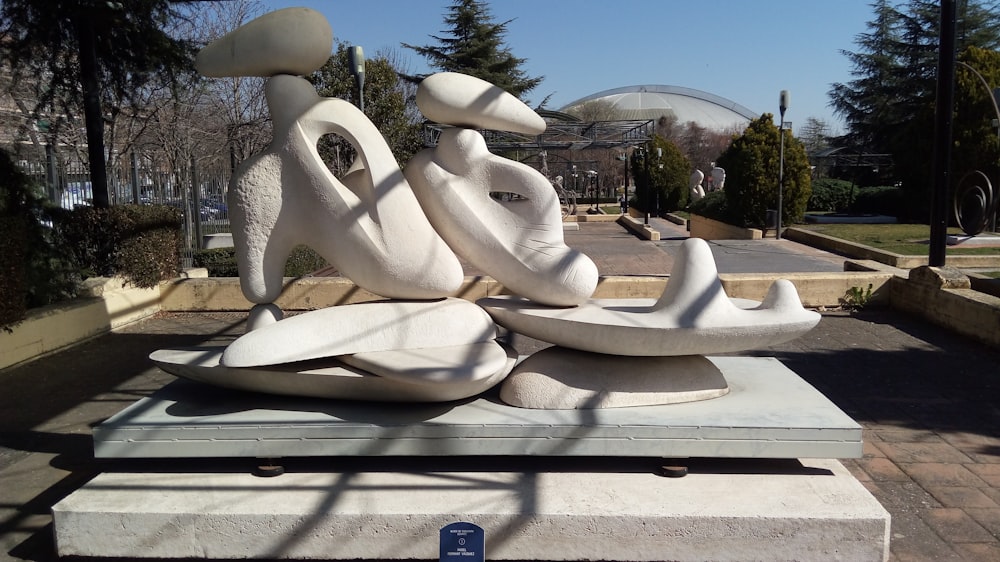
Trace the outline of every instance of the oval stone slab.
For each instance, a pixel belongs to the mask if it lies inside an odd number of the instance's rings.
[[[512,406],[535,409],[592,409],[670,404],[717,398],[729,393],[729,386],[719,368],[707,358],[700,356],[660,357],[628,357],[590,353],[558,347],[550,347],[532,355],[519,364],[501,386],[500,399]]]
[[[448,298],[437,301],[382,301],[339,306],[307,312],[247,333],[230,344],[223,355],[222,364],[232,367],[249,367],[279,364],[367,352],[440,347],[489,341],[496,337],[496,326],[486,312],[473,303],[457,298]]]
[[[499,130],[535,135],[543,133],[547,125],[538,114],[516,97],[499,87],[478,78],[459,73],[446,72],[429,75],[419,84],[416,96],[416,104],[426,118],[439,123],[463,127]]]
[[[497,375],[505,376],[513,367],[517,357],[516,352],[493,341],[461,345],[430,348],[392,350],[340,356],[338,359],[351,366],[379,376],[413,384],[447,385],[454,384],[463,384],[486,379],[496,379]]]
[[[267,77],[281,74],[306,75],[320,68],[331,55],[334,34],[324,15],[312,9],[295,7],[274,11],[255,19],[214,41],[200,51],[196,57],[195,66],[198,72],[205,76],[216,77],[254,76]]]
[[[450,384],[428,384],[378,376],[346,365],[336,359],[324,359],[295,364],[247,368],[232,368],[221,364],[223,346],[197,347],[159,350],[150,355],[150,359],[163,370],[177,376],[225,388],[279,395],[337,399],[389,402],[443,402],[462,399],[480,394],[500,382],[511,368],[507,365],[498,372],[489,377]]]

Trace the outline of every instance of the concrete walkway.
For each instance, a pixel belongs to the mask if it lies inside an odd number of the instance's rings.
[[[1000,560],[1000,350],[989,348],[895,311],[870,308],[857,313],[826,312],[816,329],[792,342],[752,354],[777,357],[830,398],[864,427],[865,457],[842,461],[892,514],[892,560]],[[173,379],[150,364],[147,354],[161,348],[231,340],[242,332],[242,315],[219,313],[162,315],[51,356],[0,373],[0,560],[55,560],[49,507],[103,470],[183,470],[185,461],[128,463],[95,460],[91,454],[91,427]],[[594,258],[603,274],[669,275],[677,240],[641,241],[614,224],[583,223],[579,231],[567,231],[566,241]],[[815,267],[834,267],[843,260],[787,241],[767,241],[713,244],[721,271],[763,271],[768,260],[788,260],[790,271],[813,271]]]

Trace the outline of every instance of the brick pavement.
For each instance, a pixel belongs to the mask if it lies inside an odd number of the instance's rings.
[[[899,561],[962,560],[1000,560],[1000,408],[998,382],[1000,351],[941,330],[913,317],[887,309],[870,308],[856,313],[826,311],[817,328],[797,340],[752,354],[776,356],[829,397],[864,427],[864,458],[842,461],[892,515],[891,559]],[[107,461],[93,460],[89,428],[173,378],[152,366],[145,357],[155,349],[231,339],[241,332],[241,314],[206,313],[162,315],[32,363],[0,372],[4,390],[0,402],[0,560],[55,560],[48,508],[102,469]],[[627,235],[610,240],[583,242],[595,232],[584,226],[577,241],[587,246],[598,264],[626,268],[630,260],[641,274],[669,273],[669,251]],[[606,245],[599,255],[594,248]]]

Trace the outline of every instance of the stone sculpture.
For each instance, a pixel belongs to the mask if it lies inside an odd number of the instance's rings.
[[[230,181],[229,210],[243,293],[250,302],[269,304],[280,294],[285,261],[296,244],[307,244],[355,283],[374,293],[393,298],[422,299],[443,297],[455,291],[464,277],[457,258],[427,222],[382,135],[359,110],[344,100],[320,98],[310,83],[301,77],[282,73],[270,75],[265,90],[275,138],[265,150],[241,164]],[[322,15],[306,8],[291,8],[264,15],[207,46],[197,55],[196,68],[210,76],[265,75],[287,68],[300,73],[317,70],[328,58],[333,34]],[[334,177],[315,150],[320,136],[333,132],[351,142],[359,157],[343,178]]]
[[[689,182],[690,198],[692,202],[700,200],[706,195],[702,183],[705,176],[701,170],[695,169],[693,173],[691,174]]]
[[[724,190],[726,178],[726,173],[724,169],[713,164],[711,172],[711,191],[719,191]]]
[[[426,117],[448,126],[436,147],[419,152],[401,173],[383,138],[364,114],[343,100],[321,98],[301,76],[324,64],[333,36],[321,14],[300,7],[265,15],[212,44],[199,54],[197,67],[210,76],[250,75],[269,76],[265,92],[274,123],[274,142],[238,168],[230,187],[230,212],[243,292],[255,305],[248,318],[248,332],[228,346],[156,351],[150,358],[168,372],[225,387],[287,395],[391,401],[448,401],[474,396],[503,381],[500,397],[513,405],[531,408],[596,408],[659,404],[715,398],[730,391],[721,372],[701,354],[738,351],[787,341],[816,325],[818,314],[803,310],[791,282],[776,282],[763,303],[731,299],[724,292],[706,242],[688,239],[665,291],[659,299],[593,300],[599,273],[592,260],[564,243],[559,198],[543,173],[489,152],[479,127],[535,135],[545,131],[545,122],[517,98],[478,78],[448,72],[430,76],[418,87],[417,104]],[[334,307],[285,318],[273,301],[281,289],[283,264],[291,248],[300,242],[312,247],[358,285],[391,300]],[[455,252],[516,293],[472,302],[450,297],[464,279]],[[351,141],[359,156],[344,177],[334,177],[315,152],[318,138],[331,132]],[[521,360],[496,341],[497,325],[557,345]],[[703,174],[696,169],[691,185],[703,197]],[[509,201],[493,199],[491,191],[518,194]]]
[[[417,106],[425,116],[453,127],[442,131],[436,148],[422,150],[405,167],[405,175],[433,226],[456,252],[516,293],[542,304],[568,307],[584,302],[596,288],[598,277],[596,265],[585,255],[568,247],[563,240],[562,218],[557,194],[543,174],[528,166],[490,153],[482,135],[471,126],[537,135],[545,131],[545,122],[521,101],[500,88],[474,77],[455,73],[440,73],[427,78],[419,85],[416,98]],[[521,196],[513,201],[498,201],[490,196],[491,191],[509,192]]]

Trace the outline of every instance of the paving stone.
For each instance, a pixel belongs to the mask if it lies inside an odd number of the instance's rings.
[[[938,533],[933,530],[914,512],[893,513],[891,527],[891,557],[902,562],[920,562],[959,561],[964,559]]]
[[[889,481],[873,482],[866,486],[879,501],[890,513],[894,518],[897,514],[906,513],[914,513],[931,508],[941,507],[940,503],[923,488],[911,481],[901,482]]]
[[[1000,464],[969,464],[965,466],[990,486],[996,488],[1000,488]]]
[[[996,539],[1000,540],[1000,507],[981,508],[973,507],[965,510],[969,515],[992,534]]]
[[[960,464],[950,463],[898,463],[899,467],[917,483],[926,488],[936,486],[959,486],[986,487],[985,482]]]
[[[877,448],[884,452],[887,458],[896,463],[964,463],[971,462],[970,458],[949,444],[942,442],[927,442],[913,443],[883,442],[876,444]]]
[[[936,508],[925,511],[921,515],[922,519],[941,536],[946,538],[951,542],[959,543],[970,542],[981,543],[991,541],[994,537],[968,514],[964,510],[955,508]]]
[[[897,428],[877,431],[873,432],[877,437],[879,441],[883,441],[889,443],[921,443],[934,442],[939,443],[945,441],[942,437],[933,431],[928,429],[920,428]]]
[[[964,560],[971,561],[993,561],[1000,560],[1000,542],[993,542],[991,543],[961,543],[954,545],[955,550]]]
[[[929,487],[928,492],[938,500],[944,507],[961,508],[998,508],[1000,506],[995,502],[979,488],[967,487]]]
[[[886,481],[910,482],[911,478],[905,473],[894,463],[890,460],[884,457],[874,457],[872,458],[865,458],[856,460],[857,464],[861,468],[870,476],[871,480],[879,482]]]

